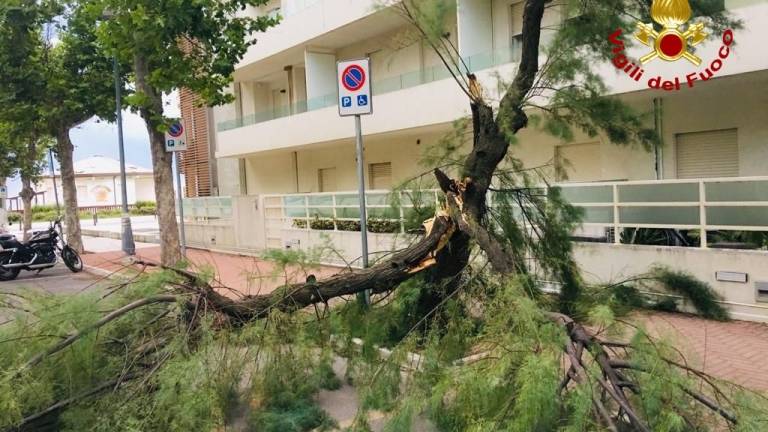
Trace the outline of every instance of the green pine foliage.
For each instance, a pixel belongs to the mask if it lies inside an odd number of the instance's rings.
[[[680,295],[690,302],[693,306],[703,317],[720,321],[726,321],[730,319],[729,312],[718,302],[723,299],[706,283],[697,279],[691,275],[685,272],[672,270],[664,267],[657,267],[652,271],[652,275],[664,288],[672,293]]]

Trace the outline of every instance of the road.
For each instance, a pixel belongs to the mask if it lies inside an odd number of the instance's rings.
[[[99,278],[91,274],[84,272],[73,274],[67,267],[60,263],[54,268],[45,270],[38,274],[37,272],[22,271],[17,279],[13,281],[0,282],[0,292],[13,293],[21,293],[25,291],[34,290],[46,291],[52,294],[73,294],[89,288],[99,281]]]
[[[8,282],[0,282],[0,292],[19,293],[30,290],[40,290],[55,294],[72,294],[90,288],[100,281],[99,277],[86,272],[73,273],[60,261],[54,268],[44,270],[38,274],[36,271],[22,271],[16,280]],[[85,248],[91,252],[104,252],[120,250],[121,244],[120,240],[91,237],[83,237]],[[156,246],[151,244],[137,243],[136,248],[142,248]]]

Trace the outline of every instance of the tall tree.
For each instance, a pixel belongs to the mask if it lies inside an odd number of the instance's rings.
[[[49,142],[45,137],[46,132],[43,121],[43,113],[48,108],[45,103],[45,64],[49,61],[50,52],[44,38],[44,26],[60,11],[55,3],[48,1],[20,0],[10,0],[0,4],[0,121],[6,124],[15,142],[25,142],[25,150],[18,152],[17,165],[22,181],[21,197],[25,207],[24,225],[25,239],[31,228],[31,206],[35,193],[33,187],[43,167],[41,160]]]
[[[118,57],[122,66],[132,65],[136,93],[125,99],[133,108],[137,109],[144,120],[149,134],[161,241],[161,262],[171,265],[181,260],[173,190],[172,155],[165,151],[164,134],[169,124],[163,113],[162,95],[182,87],[197,93],[205,104],[213,105],[228,102],[232,98],[224,91],[232,79],[235,65],[255,41],[251,34],[258,31],[263,31],[277,22],[273,17],[250,18],[238,14],[248,6],[266,5],[267,0],[165,0],[157,1],[135,0],[91,0],[91,19],[104,19],[97,32],[100,40],[109,51]]]
[[[50,58],[46,65],[46,108],[44,118],[48,133],[56,139],[55,149],[60,165],[64,210],[64,219],[68,244],[79,252],[83,252],[73,161],[74,147],[70,138],[70,130],[78,126],[94,116],[107,120],[114,120],[115,114],[112,60],[99,50],[93,24],[89,21],[82,1],[64,2],[64,13],[56,19],[63,23],[59,28],[59,43],[52,47]]]

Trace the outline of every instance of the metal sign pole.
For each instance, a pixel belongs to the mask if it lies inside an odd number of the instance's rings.
[[[49,149],[50,171],[52,179],[54,193],[57,215],[61,214],[60,213],[60,208],[58,192],[57,187],[56,176],[54,166],[54,159],[51,147]]]
[[[366,207],[364,157],[361,123],[361,115],[355,115],[356,143],[356,151],[358,183],[359,188],[358,192],[359,198],[362,256],[362,262],[363,268],[367,268],[369,264],[368,257],[367,222],[367,212]],[[357,297],[366,305],[370,305],[370,291],[368,290]]]
[[[185,229],[184,220],[183,197],[180,170],[181,172],[181,165],[179,152],[174,152],[174,156],[176,164],[177,201],[178,201],[179,213],[180,223],[179,221],[180,239],[180,250],[182,256],[186,257],[186,246]]]

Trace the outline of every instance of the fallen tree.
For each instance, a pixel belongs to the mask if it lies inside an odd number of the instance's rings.
[[[607,338],[602,334],[621,325],[610,305],[590,303],[570,252],[569,235],[580,215],[560,198],[555,188],[544,192],[509,151],[517,133],[534,121],[565,139],[573,126],[593,135],[603,133],[618,144],[656,145],[656,135],[621,101],[604,97],[602,81],[589,70],[592,61],[610,59],[611,51],[582,30],[600,31],[629,22],[615,11],[648,15],[647,5],[620,1],[582,2],[579,16],[563,25],[540,68],[542,20],[550,1],[525,1],[519,66],[512,82],[499,84],[503,89],[496,108],[473,71],[463,64],[442,25],[448,1],[405,1],[394,6],[412,26],[418,38],[434,48],[470,100],[472,141],[461,165],[432,170],[445,199],[413,244],[372,266],[320,280],[308,273],[306,282],[289,284],[269,294],[232,298],[223,294],[208,278],[185,269],[171,268],[125,283],[83,307],[87,309],[73,331],[62,334],[62,322],[50,330],[45,324],[53,318],[34,315],[21,320],[41,338],[21,349],[22,356],[3,353],[8,361],[0,389],[24,388],[18,396],[5,401],[6,430],[38,430],[45,425],[96,430],[210,430],[230,422],[227,416],[239,407],[226,398],[241,393],[244,376],[252,383],[245,402],[256,412],[254,430],[285,430],[279,420],[297,407],[291,400],[306,401],[311,391],[325,385],[334,346],[331,334],[346,341],[362,331],[367,336],[359,363],[352,363],[350,375],[363,394],[364,409],[382,407],[392,411],[391,430],[409,430],[414,416],[425,412],[445,430],[693,430],[710,429],[755,430],[765,418],[758,399],[747,399],[748,392],[724,384],[690,366],[668,346],[640,331],[629,340]],[[307,316],[302,310],[369,290],[380,304],[369,309],[349,304]],[[61,370],[89,357],[89,388],[65,387]],[[417,350],[423,360],[401,391],[401,367],[407,353]],[[557,280],[562,291],[554,304],[540,294],[540,279]],[[384,361],[370,354],[373,343],[392,343],[393,355]],[[112,313],[102,316],[99,305],[116,298]],[[714,26],[729,24],[720,12],[709,15]],[[314,417],[305,428],[319,427],[324,421]],[[365,429],[365,415],[352,428]],[[479,248],[482,257],[473,260],[472,251]],[[341,351],[354,358],[347,344]]]

